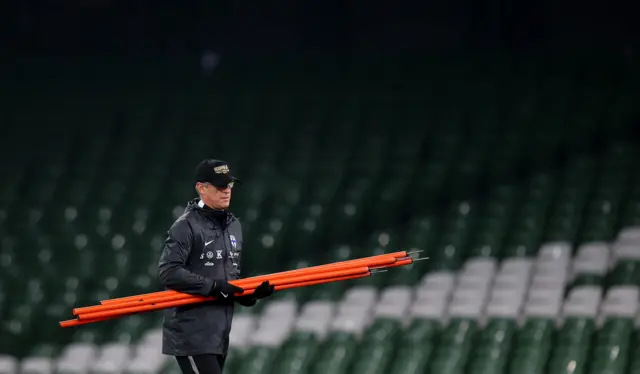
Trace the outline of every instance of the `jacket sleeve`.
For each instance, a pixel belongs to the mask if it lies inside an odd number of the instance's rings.
[[[213,285],[213,280],[191,272],[184,267],[186,263],[192,247],[193,235],[188,222],[184,221],[179,221],[170,229],[164,243],[163,249],[159,260],[158,271],[159,280],[166,288],[186,293],[198,295],[208,295]]]
[[[250,307],[256,305],[257,301],[257,299],[251,295],[246,295],[244,296],[239,296],[235,298],[235,301],[239,304],[246,307]]]

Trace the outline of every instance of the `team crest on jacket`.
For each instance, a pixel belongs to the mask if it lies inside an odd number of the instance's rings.
[[[213,259],[214,255],[212,251],[208,251],[206,254],[206,256],[209,261],[208,260],[205,264],[205,266],[214,266],[215,264],[209,260]]]
[[[235,249],[237,245],[236,239],[234,235],[229,235],[231,244],[233,247]]]

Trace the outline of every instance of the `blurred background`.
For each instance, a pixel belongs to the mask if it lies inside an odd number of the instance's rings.
[[[176,365],[160,354],[160,312],[65,329],[57,322],[71,317],[71,309],[111,298],[160,290],[155,270],[166,230],[195,194],[192,177],[197,162],[209,157],[227,160],[244,183],[233,190],[232,211],[244,222],[244,276],[400,250],[420,249],[431,259],[362,280],[284,291],[254,308],[237,307],[226,373],[300,374],[377,373],[410,374],[640,373],[640,330],[637,318],[640,277],[640,60],[640,24],[633,6],[589,1],[481,1],[367,2],[363,1],[217,2],[31,0],[2,2],[0,12],[0,374],[97,373],[178,373]]]

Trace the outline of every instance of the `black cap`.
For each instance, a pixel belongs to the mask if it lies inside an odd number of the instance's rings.
[[[196,182],[207,182],[218,187],[224,187],[233,182],[241,182],[232,175],[228,165],[225,161],[210,159],[205,159],[196,167]]]

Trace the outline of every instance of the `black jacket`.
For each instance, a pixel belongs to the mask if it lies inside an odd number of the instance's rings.
[[[199,198],[189,201],[182,216],[177,219],[168,231],[159,263],[159,279],[165,288],[196,295],[208,295],[215,279],[226,280],[239,279],[241,271],[241,257],[243,240],[240,222],[231,213],[215,211],[199,204]],[[164,310],[162,353],[175,356],[206,354],[227,354],[235,301],[248,306],[256,303],[250,298],[237,298],[227,300],[188,305]]]

